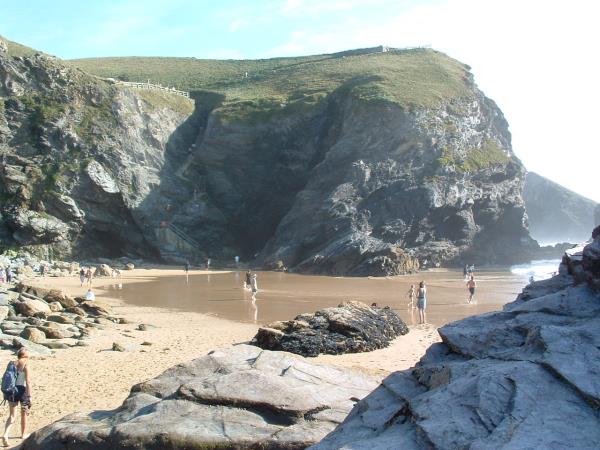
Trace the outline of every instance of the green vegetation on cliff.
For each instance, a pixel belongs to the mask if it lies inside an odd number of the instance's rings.
[[[498,164],[506,164],[510,159],[509,157],[496,142],[488,138],[484,140],[480,148],[473,148],[468,151],[466,157],[462,158],[451,149],[444,147],[441,150],[441,155],[437,160],[439,165],[445,167],[453,167],[459,172],[474,172],[485,169]]]
[[[473,94],[468,67],[442,53],[428,49],[409,49],[378,52],[374,50],[302,57],[259,60],[203,60],[192,58],[131,57],[125,58],[98,58],[74,60],[69,63],[90,73],[103,77],[142,82],[149,81],[192,91],[209,91],[224,95],[224,105],[234,106],[231,111],[248,107],[259,111],[286,108],[293,103],[299,103],[306,107],[338,89],[347,89],[350,94],[367,101],[388,101],[409,109],[413,107],[436,107],[441,101],[453,98],[470,98]]]

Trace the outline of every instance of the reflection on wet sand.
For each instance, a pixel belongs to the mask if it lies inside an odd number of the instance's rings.
[[[506,303],[513,300],[527,283],[526,277],[505,272],[484,272],[476,274],[477,288],[474,304],[467,304],[468,292],[462,273],[455,271],[429,271],[407,276],[382,278],[352,278],[298,275],[273,272],[258,272],[259,290],[254,301],[251,292],[243,287],[244,274],[239,272],[200,274],[190,272],[188,281],[182,271],[181,275],[168,276],[142,283],[123,283],[122,289],[111,289],[106,295],[120,298],[126,303],[143,306],[151,306],[206,313],[232,320],[262,324],[277,320],[288,320],[302,313],[315,311],[324,307],[335,306],[344,301],[357,300],[370,304],[375,302],[380,306],[391,306],[410,326],[419,323],[417,310],[408,306],[409,299],[407,293],[411,285],[423,280],[427,285],[427,321],[437,326],[468,316],[499,309]]]

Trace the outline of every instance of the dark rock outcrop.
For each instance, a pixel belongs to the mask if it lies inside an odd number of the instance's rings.
[[[409,332],[408,327],[389,307],[371,307],[361,302],[352,301],[341,304],[337,307],[326,308],[313,314],[302,314],[290,321],[280,321],[272,323],[260,328],[250,344],[269,350],[280,350],[311,357],[317,356],[322,353],[329,354],[336,354],[365,352],[387,347],[392,340]]]
[[[192,449],[211,448],[234,449],[302,449],[317,442],[343,420],[356,401],[368,394],[378,384],[372,377],[349,370],[309,363],[289,353],[265,351],[253,346],[239,345],[171,368],[157,378],[133,387],[130,395],[118,410],[73,414],[37,431],[23,443],[22,450],[81,450],[119,448],[125,450]]]
[[[563,187],[533,172],[527,172],[523,193],[529,222],[529,229],[532,237],[538,241],[554,243],[561,242],[583,242],[590,238],[589,232],[595,225],[594,210],[600,206],[595,202]]]
[[[592,244],[567,252],[560,267],[560,274],[551,279],[530,284],[513,303],[506,305],[502,311],[468,318],[445,326],[439,330],[443,343],[433,345],[415,368],[392,374],[372,393],[357,405],[342,425],[320,443],[311,448],[317,450],[350,449],[503,448],[598,448],[600,437],[598,410],[600,403],[600,264],[600,235]]]
[[[10,53],[0,53],[0,225],[0,240],[3,245],[21,246],[47,260],[65,256],[83,257],[135,255],[150,258],[159,256],[156,240],[156,229],[167,205],[190,193],[175,181],[174,169],[166,170],[187,151],[193,102],[182,97],[173,100],[168,94],[150,93],[139,95],[73,68],[57,59],[42,54],[12,57]],[[160,183],[162,191],[155,189]]]

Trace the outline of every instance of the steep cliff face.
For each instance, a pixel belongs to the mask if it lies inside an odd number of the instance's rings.
[[[168,204],[188,192],[168,174],[173,172],[173,162],[179,159],[186,140],[195,135],[187,133],[193,106],[187,99],[174,99],[160,94],[148,93],[141,96],[66,66],[56,59],[40,54],[23,57],[0,51],[0,186],[2,223],[1,234],[3,244],[23,246],[45,257],[78,256],[120,256],[126,254],[148,257],[158,257],[154,236],[157,219]]]
[[[512,153],[507,123],[498,108],[475,87],[468,67],[430,49],[374,53],[369,50],[346,54],[247,62],[211,62],[174,59],[165,73],[190,76],[174,80],[193,90],[196,109],[184,98],[122,88],[47,56],[0,54],[1,138],[2,153],[3,241],[66,254],[92,255],[129,253],[149,257],[168,256],[172,248],[156,236],[159,223],[167,224],[186,240],[188,255],[230,258],[237,254],[270,267],[279,262],[301,272],[360,275],[399,274],[426,265],[464,262],[505,263],[526,259],[535,244],[528,235],[522,195],[523,166]],[[131,78],[165,75],[164,60],[140,58],[132,67],[127,60],[96,60],[77,63],[96,73]],[[253,75],[237,77],[244,64],[252,65]]]
[[[532,237],[541,242],[581,242],[590,238],[589,230],[595,226],[594,212],[598,205],[597,203],[563,187],[533,172],[528,172],[525,181],[523,194],[529,219],[529,228]]]

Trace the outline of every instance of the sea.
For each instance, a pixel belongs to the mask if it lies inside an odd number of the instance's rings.
[[[510,269],[511,273],[516,275],[525,276],[528,278],[533,277],[534,281],[538,281],[551,278],[556,271],[557,273],[561,260],[559,259],[550,259],[548,260],[535,260],[525,264],[513,265]]]

